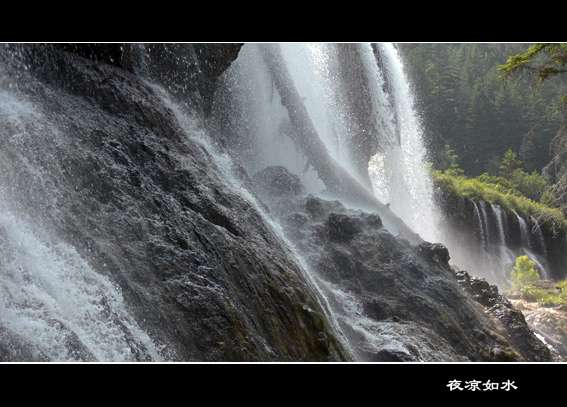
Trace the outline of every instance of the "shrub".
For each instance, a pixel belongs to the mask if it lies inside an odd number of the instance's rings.
[[[517,170],[512,176],[512,180],[515,187],[518,190],[526,197],[535,201],[540,201],[542,197],[547,184],[543,177],[535,171],[531,174]]]
[[[520,287],[528,286],[541,279],[534,267],[535,263],[529,259],[527,255],[525,255],[517,258],[515,266],[511,273],[511,278],[513,287],[517,289],[522,288]]]

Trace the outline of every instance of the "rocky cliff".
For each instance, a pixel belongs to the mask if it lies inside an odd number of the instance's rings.
[[[508,300],[499,294],[497,287],[449,264],[450,256],[445,246],[425,242],[415,246],[389,233],[377,215],[345,208],[340,202],[324,200],[310,195],[289,194],[284,197],[264,192],[263,185],[283,184],[287,171],[282,166],[279,173],[271,167],[254,178],[265,180],[269,173],[275,178],[273,182],[257,183],[258,190],[271,207],[273,215],[280,220],[288,237],[303,256],[329,301],[339,325],[358,360],[387,362],[393,361],[544,361],[552,359],[549,351],[529,328],[522,314],[516,310]],[[288,186],[282,190],[298,191],[296,177],[288,173]]]
[[[17,122],[3,121],[1,128],[1,181],[12,207],[75,248],[94,268],[117,284],[141,326],[164,348],[162,357],[168,361],[341,361],[349,358],[330,329],[317,299],[300,268],[254,204],[230,185],[207,149],[197,141],[202,131],[197,124],[183,124],[151,84],[125,70],[70,53],[39,46],[3,46],[1,50],[2,86],[17,86],[17,96],[31,103],[37,111],[33,118],[22,118]],[[50,358],[46,350],[29,350],[26,341],[2,322],[1,356],[3,360],[42,360]],[[146,360],[148,354],[140,348],[133,360]],[[93,360],[84,348],[77,358],[81,360]],[[26,140],[16,144],[13,135],[22,133]]]
[[[60,241],[72,247],[97,272],[118,286],[128,309],[159,350],[157,357],[133,334],[101,293],[101,314],[123,331],[131,348],[129,360],[216,361],[553,361],[550,351],[530,331],[521,314],[486,283],[448,266],[449,254],[444,247],[427,243],[415,246],[388,233],[377,215],[345,209],[340,202],[305,195],[293,184],[284,197],[266,193],[253,178],[230,166],[230,158],[208,146],[209,128],[204,118],[214,91],[215,80],[236,56],[239,47],[172,45],[137,48],[131,45],[117,48],[3,44],[0,50],[0,87],[4,101],[0,129],[0,182],[3,204],[29,224],[52,245]],[[50,349],[35,342],[3,317],[0,321],[0,361],[53,361]],[[101,360],[81,338],[80,329],[45,309],[44,323],[59,334],[71,361]],[[0,250],[6,260],[10,231],[0,228]],[[6,301],[3,307],[42,307],[38,304],[12,304]],[[280,173],[280,184],[291,177]]]

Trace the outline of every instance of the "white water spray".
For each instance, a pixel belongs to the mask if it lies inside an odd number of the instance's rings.
[[[33,232],[31,227],[5,208],[1,208],[0,216],[0,325],[14,335],[33,352],[30,359],[53,361],[134,361],[141,354],[146,354],[149,360],[160,360],[159,353],[147,335],[137,325],[126,309],[120,290],[105,277],[95,272],[85,260],[70,245],[52,240],[42,240],[49,236],[43,233]]]
[[[529,232],[527,224],[524,218],[515,213],[519,223],[521,235],[522,243],[527,249],[531,249],[532,245],[530,237],[530,232]]]
[[[61,362],[89,361],[122,362],[140,360],[161,360],[160,351],[145,332],[138,325],[128,311],[120,289],[106,277],[94,271],[90,265],[72,246],[57,239],[29,216],[25,215],[25,208],[21,202],[11,202],[5,197],[20,193],[11,182],[18,174],[17,168],[3,167],[0,179],[0,336],[7,342],[14,342],[12,360],[54,361]],[[57,138],[57,130],[49,127],[49,121],[30,103],[4,90],[0,95],[0,117],[5,125],[3,142],[12,144],[17,152],[26,148],[26,138],[36,134]],[[43,177],[43,169],[34,167],[21,154],[21,165],[26,165],[36,183],[48,182]],[[45,197],[35,197],[44,202]]]
[[[425,168],[425,153],[420,124],[413,108],[413,101],[400,59],[393,44],[368,44],[281,44],[281,52],[291,77],[313,124],[331,156],[362,183],[373,189],[378,199],[390,205],[390,209],[425,240],[439,241],[432,186]],[[270,165],[282,165],[301,178],[309,193],[318,194],[326,188],[310,165],[307,159],[294,145],[289,136],[293,130],[286,110],[283,106],[256,44],[245,44],[233,65],[225,86],[233,98],[233,120],[226,130],[239,134],[233,139],[246,140],[241,147],[247,169],[251,175]],[[380,152],[373,157],[365,171],[360,171],[356,148],[365,148],[365,143],[372,143]]]
[[[425,167],[426,155],[420,123],[413,106],[413,97],[409,89],[408,81],[404,73],[402,64],[396,49],[392,44],[377,44],[385,69],[383,75],[387,76],[389,82],[392,88],[392,112],[397,118],[397,129],[400,141],[399,145],[393,145],[385,152],[374,157],[370,164],[371,177],[376,191],[382,200],[391,204],[391,209],[415,230],[426,240],[434,242],[442,241],[438,228],[437,210],[433,200],[433,188]],[[388,134],[388,138],[395,138],[398,134]]]

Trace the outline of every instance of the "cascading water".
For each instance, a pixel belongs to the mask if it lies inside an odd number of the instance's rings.
[[[146,333],[140,329],[124,303],[120,289],[106,277],[94,271],[86,260],[70,245],[60,241],[42,228],[34,217],[29,215],[21,201],[7,201],[5,197],[23,195],[33,190],[32,184],[52,183],[47,169],[35,167],[25,159],[26,153],[19,156],[23,166],[27,166],[34,179],[27,180],[30,191],[19,191],[13,182],[18,176],[18,168],[2,166],[0,190],[0,339],[12,345],[13,354],[3,355],[11,360],[52,361],[120,361],[161,360],[160,352]],[[39,133],[48,138],[58,138],[57,129],[50,126],[50,121],[29,102],[20,98],[14,93],[5,90],[0,93],[0,118],[3,124],[4,141],[11,145],[3,150],[4,154],[29,148],[29,138]],[[43,206],[57,208],[57,185],[48,185],[53,192],[51,199],[46,196],[34,197],[43,201]],[[4,163],[10,162],[9,157],[0,153]]]
[[[413,110],[412,101],[399,57],[393,44],[318,44],[281,44],[280,48],[288,70],[308,112],[310,118],[331,156],[368,188],[374,190],[375,195],[425,240],[438,241],[436,219],[431,187],[424,165],[425,151],[421,137],[419,122]],[[288,114],[282,104],[269,72],[262,60],[260,45],[246,44],[231,69],[226,86],[231,92],[223,97],[231,99],[232,114],[223,120],[226,132],[238,133],[235,139],[244,141],[240,146],[246,168],[252,174],[270,165],[282,165],[301,178],[309,193],[320,194],[326,189],[307,159],[294,145],[289,135],[292,130]],[[366,155],[366,159],[361,169],[360,159]]]
[[[380,60],[384,66],[384,75],[390,85],[391,97],[392,101],[389,114],[395,116],[397,125],[393,134],[391,128],[386,134],[389,139],[398,138],[399,144],[390,143],[389,148],[373,157],[369,168],[376,193],[385,201],[390,203],[393,210],[422,236],[426,240],[433,242],[440,242],[443,237],[439,234],[437,212],[433,199],[433,191],[429,177],[425,168],[426,155],[420,123],[413,106],[413,98],[409,88],[409,83],[404,74],[402,63],[395,47],[391,44],[382,44],[376,44]]]
[[[532,245],[530,235],[527,224],[524,218],[515,213],[517,219],[520,226],[520,231],[521,235],[522,245],[528,249],[532,249]]]
[[[496,219],[496,224],[498,231],[499,240],[498,245],[499,249],[499,253],[497,256],[499,260],[500,265],[499,270],[506,270],[506,265],[513,264],[517,257],[509,248],[506,238],[506,230],[508,230],[506,218],[506,214],[500,206],[496,205],[491,205],[492,209],[494,212]]]
[[[293,82],[320,137],[333,158],[371,190],[425,240],[435,241],[439,240],[432,187],[425,168],[425,154],[419,122],[414,112],[410,93],[396,49],[393,44],[281,44],[281,52]],[[299,176],[310,194],[327,197],[326,185],[321,181],[301,150],[294,145],[289,114],[281,100],[268,68],[263,60],[260,45],[246,44],[229,71],[219,97],[218,119],[231,140],[239,140],[239,156],[246,157],[242,162],[251,175],[269,166],[280,165]],[[330,303],[339,304],[332,309],[365,337],[372,346],[385,346],[392,351],[404,353],[408,350],[388,334],[389,326],[367,319],[361,312],[361,305],[350,294],[332,284],[314,277],[316,283]],[[360,164],[361,157],[366,157],[363,169]]]
[[[542,279],[550,278],[550,265],[543,234],[539,226],[531,227],[526,220],[517,213],[509,214],[500,206],[480,200],[479,202],[472,201],[472,224],[461,234],[444,231],[450,236],[454,239],[444,238],[456,265],[469,271],[473,274],[484,278],[504,289],[510,288],[510,274],[519,256],[527,255],[534,263]],[[530,223],[538,224],[533,218]]]
[[[476,243],[467,242],[460,244],[453,239],[451,230],[444,229],[439,209],[435,202],[433,188],[425,166],[427,155],[423,140],[422,127],[413,105],[414,101],[396,47],[390,43],[360,44],[281,44],[280,48],[289,72],[313,123],[331,155],[426,241],[443,243],[448,247],[453,261],[456,265],[496,283],[507,284],[510,265],[521,252],[510,248],[505,236],[509,227],[504,211],[500,208],[482,201],[475,204],[475,217],[482,247],[478,248]],[[259,50],[260,45],[246,44],[227,79],[232,101],[234,122],[229,119],[225,131],[238,133],[235,139],[246,141],[240,146],[246,168],[252,174],[270,165],[283,165],[301,178],[309,193],[321,194],[326,188],[303,153],[294,145],[290,134],[293,130],[286,110],[282,104],[275,86]],[[536,263],[545,264],[531,251],[531,256]]]
[[[480,209],[479,211],[478,204],[474,201],[473,200],[474,208],[474,217],[475,225],[478,225],[477,228],[479,235],[481,244],[481,248],[482,250],[486,250],[486,246],[485,229],[483,223],[483,219],[481,216]]]
[[[459,324],[450,304],[460,303],[468,322],[478,317],[447,267],[444,248],[420,242],[414,246],[385,232],[380,219],[355,210],[343,215],[348,221],[364,223],[363,235],[353,245],[365,252],[367,264],[338,250],[326,252],[330,237],[319,233],[320,219],[304,228],[313,243],[311,255],[339,273],[349,272],[347,265],[360,268],[345,284],[309,273],[318,266],[284,233],[284,225],[276,225],[247,187],[249,179],[235,180],[231,159],[238,157],[251,175],[267,166],[282,165],[300,177],[309,194],[332,197],[310,157],[293,142],[298,131],[259,44],[246,44],[224,77],[214,102],[226,109],[216,112],[223,135],[218,137],[216,125],[203,133],[159,88],[113,68],[56,53],[52,62],[66,74],[52,76],[36,67],[29,86],[0,76],[0,190],[0,358],[19,360],[79,361],[229,360],[302,360],[307,355],[325,360],[349,360],[349,351],[363,360],[462,360],[469,351],[460,353],[445,340],[447,332],[470,335],[473,324]],[[281,55],[311,122],[333,159],[376,195],[426,240],[439,241],[431,188],[423,165],[425,150],[400,60],[393,44],[281,44]],[[211,140],[232,141],[230,159],[212,151]],[[334,201],[313,200],[323,207],[348,211]],[[484,210],[478,211],[478,222],[489,221]],[[477,327],[491,331],[479,318]],[[324,227],[332,230],[330,214]],[[414,278],[424,283],[414,288]],[[12,84],[26,91],[11,90]],[[0,52],[4,62],[11,57]]]
[[[484,221],[484,229],[486,232],[486,241],[489,242],[491,241],[490,226],[490,220],[488,216],[486,205],[486,202],[482,201],[479,202],[481,208],[483,223]]]
[[[119,361],[126,362],[138,360],[156,361],[160,359],[159,353],[146,333],[139,328],[124,304],[120,290],[106,278],[95,272],[83,258],[69,245],[50,240],[43,241],[26,224],[7,209],[0,210],[0,274],[2,278],[0,284],[0,319],[6,336],[8,331],[15,339],[14,347],[20,354],[9,355],[14,359],[20,358],[37,361]]]
[[[539,225],[537,220],[532,216],[531,219],[534,225],[532,228],[533,233],[536,235],[538,248],[546,255],[547,253],[545,239],[542,232],[541,225]]]

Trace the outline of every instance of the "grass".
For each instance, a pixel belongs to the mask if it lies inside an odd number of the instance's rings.
[[[567,284],[565,279],[556,283],[556,286],[560,288],[562,292],[557,293],[555,289],[548,289],[535,285],[525,286],[519,289],[520,298],[529,302],[537,302],[544,306],[555,307],[563,305],[567,306]]]
[[[439,170],[431,172],[434,184],[446,192],[458,196],[475,201],[483,200],[489,203],[498,205],[506,211],[510,213],[515,212],[527,220],[531,216],[537,219],[541,219],[546,227],[554,231],[563,230],[567,230],[567,220],[561,211],[544,204],[528,198],[519,191],[508,181],[501,177],[492,177],[485,174],[475,178],[472,178],[449,171],[445,172]]]

